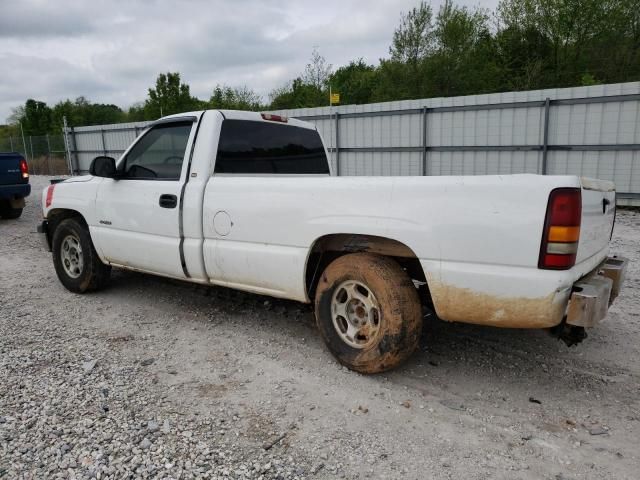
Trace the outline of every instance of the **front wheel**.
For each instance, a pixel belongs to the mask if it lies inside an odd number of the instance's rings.
[[[108,281],[110,275],[111,267],[102,263],[95,250],[87,227],[75,219],[65,219],[58,225],[53,234],[52,247],[54,265],[58,277],[62,284],[69,290],[76,293],[83,293],[103,287]]]
[[[394,368],[410,356],[417,347],[422,326],[421,304],[415,286],[409,277],[393,259],[366,253],[355,253],[340,257],[331,263],[322,274],[316,292],[315,300],[316,322],[326,345],[339,362],[351,369],[363,373],[378,373]]]

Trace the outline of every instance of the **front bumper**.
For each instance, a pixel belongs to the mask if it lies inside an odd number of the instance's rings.
[[[592,327],[606,317],[609,307],[619,294],[623,284],[628,263],[628,259],[618,256],[607,257],[603,264],[593,273],[574,283],[568,307],[566,323],[570,325],[585,327]]]
[[[43,220],[41,224],[37,225],[37,233],[40,234],[41,240],[43,245],[49,252],[52,250],[51,243],[51,239],[49,233],[49,223],[47,220]]]

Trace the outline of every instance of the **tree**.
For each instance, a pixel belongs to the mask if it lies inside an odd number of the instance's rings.
[[[329,82],[333,90],[340,93],[342,104],[362,104],[371,102],[377,79],[377,71],[374,66],[366,64],[362,58],[355,61],[351,61],[348,65],[338,68],[330,77]]]
[[[25,135],[43,135],[49,132],[51,125],[51,110],[46,103],[32,99],[28,99],[25,104],[24,109],[24,113],[20,120]]]
[[[317,48],[313,48],[311,60],[306,66],[303,74],[284,86],[276,89],[269,94],[272,109],[278,109],[312,107],[323,106],[329,104],[328,87],[328,83],[331,73],[332,66],[326,62],[325,58],[319,54]]]
[[[430,76],[435,94],[446,96],[495,91],[498,85],[498,72],[494,62],[495,54],[495,44],[488,26],[488,13],[484,10],[455,6],[451,0],[447,0],[440,8],[436,17],[434,29],[434,52],[428,60]]]
[[[11,113],[7,120],[10,125],[16,125],[21,121],[25,114],[25,108],[23,104],[19,106],[11,109]]]
[[[145,121],[145,113],[144,109],[145,105],[144,102],[137,102],[130,106],[126,114],[127,121],[132,122]]]
[[[246,86],[233,88],[228,86],[221,85],[217,85],[214,90],[207,105],[208,108],[219,109],[230,109],[255,111],[263,109],[261,97]]]
[[[178,72],[167,72],[166,74],[162,73],[158,75],[155,87],[148,90],[148,97],[144,105],[145,119],[149,120],[158,118],[164,116],[199,109],[203,103],[196,98],[191,96],[189,85],[181,82],[180,75]]]
[[[300,108],[323,106],[328,105],[328,92],[319,89],[314,85],[305,83],[302,78],[298,77],[289,84],[285,86],[275,90],[270,93],[270,109],[277,109]]]
[[[73,102],[69,99],[57,103],[52,110],[52,133],[56,131],[59,132],[63,124],[63,118],[66,117],[68,126],[98,125],[118,123],[124,121],[126,117],[125,113],[118,106],[111,104],[107,104],[93,103],[83,96],[79,96]]]
[[[398,61],[411,64],[416,64],[422,59],[428,56],[433,51],[433,35],[432,12],[431,6],[422,0],[419,5],[407,13],[401,14],[401,19],[400,26],[394,31],[392,44],[389,50],[392,60]]]
[[[637,79],[640,74],[640,0],[502,0],[497,9],[499,57],[505,71],[505,83],[510,84],[509,79],[525,79],[515,85],[524,88],[538,88],[580,85],[585,74],[589,74],[606,82],[616,82]]]
[[[325,59],[318,51],[315,47],[312,52],[311,61],[307,64],[304,72],[302,78],[303,83],[314,87],[320,91],[326,89],[328,80],[331,74],[332,64],[327,64]]]
[[[432,54],[434,45],[434,36],[431,6],[422,0],[419,5],[407,13],[401,15],[401,21],[399,27],[394,31],[392,44],[389,50],[391,57],[391,62],[387,64],[387,70],[392,70],[388,73],[399,73],[407,77],[403,82],[408,88],[408,98],[415,98],[424,94],[424,80],[426,76],[423,68],[425,59]]]
[[[329,86],[341,94],[342,103],[361,103],[431,97],[622,82],[640,80],[640,0],[501,0],[493,15],[494,24],[490,24],[490,12],[484,9],[459,6],[452,0],[445,0],[435,16],[430,5],[421,0],[416,7],[400,15],[400,21],[392,36],[388,57],[380,59],[379,65],[369,65],[362,58],[354,60],[332,72],[332,67],[315,47],[302,73],[269,94],[272,109],[326,106],[329,102]],[[59,102],[51,109],[41,102],[32,99],[16,110],[9,120],[14,129],[21,121],[29,132],[59,131],[64,115],[72,126],[155,119],[163,115],[209,107],[250,110],[263,109],[261,97],[248,87],[216,86],[207,102],[192,96],[188,85],[180,80],[180,73],[160,73],[145,102],[132,105],[126,114],[116,105],[92,103],[84,97]]]

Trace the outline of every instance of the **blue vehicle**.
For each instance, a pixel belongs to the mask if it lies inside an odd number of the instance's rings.
[[[20,153],[14,152],[9,153],[0,153],[0,217],[6,219],[15,219],[21,216],[25,203],[25,197],[29,196],[31,189],[29,182],[29,172],[27,163],[24,157]]]

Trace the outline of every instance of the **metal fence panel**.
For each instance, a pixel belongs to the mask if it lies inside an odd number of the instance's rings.
[[[32,174],[39,175],[57,175],[69,173],[66,157],[66,152],[63,134],[57,135],[29,136],[17,136],[0,138],[0,151],[5,152],[17,152],[23,155],[29,166],[29,170]]]
[[[460,97],[422,99],[369,104],[284,110],[275,112],[315,123],[330,151],[334,172],[339,175],[469,175],[525,173],[570,174],[614,180],[620,196],[640,205],[640,81],[618,84],[518,92],[506,92]],[[75,128],[68,131],[69,154],[77,171],[86,171],[93,157],[102,154],[118,157],[149,122]]]
[[[372,153],[350,152],[341,155],[340,161],[341,175],[352,176],[372,175],[381,176],[413,176],[421,174],[421,153],[405,152],[396,153],[390,152]]]

